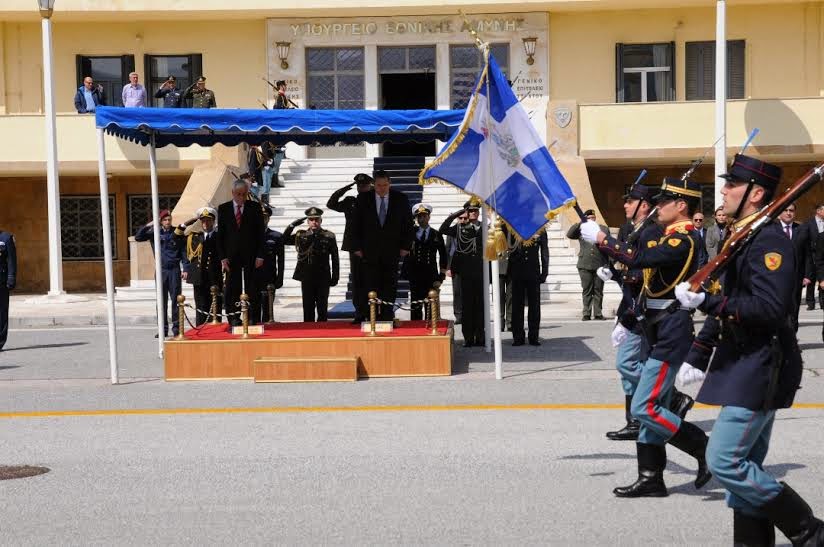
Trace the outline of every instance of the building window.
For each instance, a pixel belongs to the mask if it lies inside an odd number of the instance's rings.
[[[471,96],[478,76],[483,66],[483,56],[475,45],[451,45],[450,50],[450,71],[452,80],[450,103],[453,109],[465,109]],[[500,44],[491,44],[490,51],[506,77],[509,72],[509,44],[504,43]]]
[[[95,260],[104,258],[100,196],[71,196],[60,198],[62,254],[65,260]],[[114,196],[109,195],[109,206],[111,234],[111,241],[115,242],[115,203]],[[113,242],[113,258],[117,258],[116,247]]]
[[[148,194],[132,195],[127,196],[127,212],[129,236],[134,236],[139,228],[143,226],[152,219],[152,202],[151,195]],[[180,194],[167,194],[159,196],[159,210],[167,209],[172,212],[180,198]]]
[[[378,61],[379,71],[381,74],[392,73],[415,73],[420,72],[427,73],[435,71],[436,55],[436,51],[434,46],[415,46],[409,47],[401,46],[378,47]]]
[[[685,50],[686,88],[686,100],[715,100],[715,41],[706,41],[704,42],[687,42]],[[732,40],[727,42],[727,99],[743,99],[745,95],[745,40]]]
[[[147,90],[151,98],[159,87],[166,81],[169,76],[176,76],[176,88],[184,90],[202,75],[202,54],[190,54],[188,55],[145,55],[146,84]],[[159,107],[163,106],[163,99],[152,99],[154,106]]]
[[[342,110],[363,109],[365,97],[364,74],[364,48],[306,48],[307,81],[307,92],[309,108],[314,109],[338,109]]]
[[[129,82],[128,75],[135,70],[134,55],[112,56],[87,56],[77,55],[76,59],[77,69],[77,84],[79,89],[86,76],[91,76],[96,84],[102,87],[106,104],[110,106],[122,106],[122,88]]]
[[[671,101],[675,99],[674,58],[674,43],[662,43],[658,44],[616,44],[616,102],[642,102]]]

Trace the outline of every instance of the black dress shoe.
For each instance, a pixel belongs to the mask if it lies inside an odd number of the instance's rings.
[[[666,451],[665,446],[637,443],[638,467],[638,478],[633,484],[623,487],[617,487],[613,491],[617,497],[635,498],[644,497],[667,497],[668,493],[663,478],[663,471],[666,465]]]
[[[605,317],[602,315],[597,315],[593,318],[596,320],[605,320]]]
[[[517,339],[512,341],[512,346],[523,346],[525,343],[526,342],[522,339]]]
[[[533,338],[529,339],[529,345],[534,346],[540,346],[541,344],[541,343],[539,339],[538,339]]]
[[[807,308],[808,311],[811,311],[815,309],[815,305],[808,305]]]
[[[583,316],[582,319],[584,321],[589,321],[591,319],[590,316],[586,315],[588,316]]]

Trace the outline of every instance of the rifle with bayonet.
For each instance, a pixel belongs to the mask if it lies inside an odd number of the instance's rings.
[[[266,78],[261,76],[261,79],[271,86],[277,96],[280,92],[275,84],[274,84]],[[293,108],[297,109],[301,108],[297,104],[292,101],[289,97],[283,94],[284,99],[287,103],[292,105]]]

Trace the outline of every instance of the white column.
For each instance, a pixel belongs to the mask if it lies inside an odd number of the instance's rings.
[[[491,352],[490,311],[489,287],[490,283],[488,261],[484,256],[482,263],[482,282],[484,299],[483,304],[483,315],[485,339],[485,352]],[[487,206],[482,203],[481,208],[482,240],[482,246],[481,253],[484,254],[484,247],[487,243],[488,231],[488,222]]]
[[[109,344],[109,353],[111,377],[112,384],[118,384],[117,344],[116,335],[116,320],[114,298],[113,259],[108,194],[108,185],[105,160],[105,140],[104,129],[98,127],[97,132],[98,154],[98,166],[104,253],[104,259],[106,290],[107,320]]]
[[[491,261],[492,291],[492,315],[493,330],[492,334],[494,354],[495,370],[495,376],[498,380],[502,379],[502,362],[501,331],[501,316],[502,304],[500,294],[499,260]],[[491,223],[494,227],[497,215],[494,210],[491,214]]]
[[[153,236],[155,267],[155,278],[158,337],[158,356],[163,359],[165,333],[163,303],[161,260],[159,205],[159,197],[155,137],[153,133],[150,138],[149,154],[151,185],[153,220]]]
[[[364,54],[364,108],[368,110],[380,110],[379,85],[380,78],[378,64],[377,44],[366,44]],[[376,143],[366,143],[366,154],[368,158],[380,157],[381,145]]]
[[[44,85],[45,130],[47,153],[47,166],[46,170],[47,184],[48,229],[49,251],[49,289],[48,296],[63,295],[62,249],[61,242],[59,186],[55,112],[54,105],[52,47],[52,31],[50,18],[44,17],[42,21],[42,37]]]
[[[715,208],[719,207],[723,201],[720,191],[725,181],[720,176],[726,172],[726,102],[727,78],[726,33],[726,0],[717,0],[716,22],[715,93],[715,137],[717,141],[715,148]]]

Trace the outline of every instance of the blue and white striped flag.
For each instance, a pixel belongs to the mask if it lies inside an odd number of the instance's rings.
[[[524,239],[530,238],[553,216],[566,207],[574,205],[575,198],[565,178],[559,170],[523,107],[512,91],[494,58],[489,54],[489,61],[479,77],[461,125],[440,154],[420,172],[420,183],[446,182],[478,197],[491,207]]]

